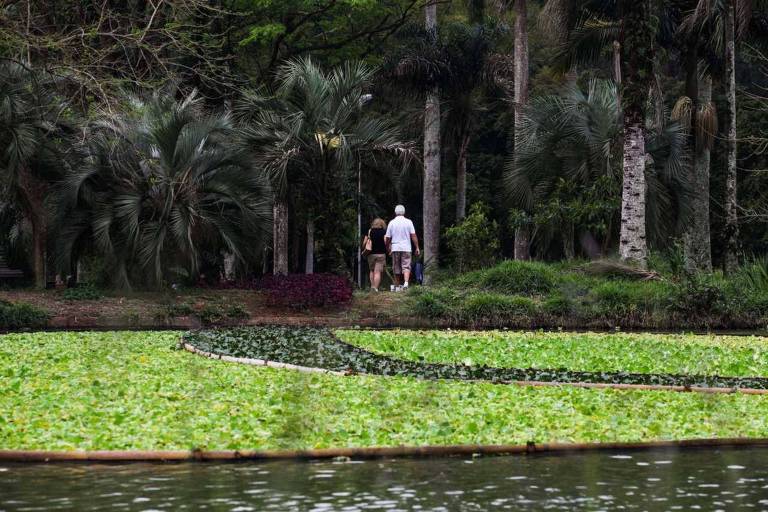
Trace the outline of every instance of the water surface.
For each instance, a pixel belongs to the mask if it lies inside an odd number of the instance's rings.
[[[419,510],[424,511],[540,510],[768,510],[768,449],[710,449],[702,450],[597,453],[500,457],[307,462],[134,464],[111,465],[101,464],[0,464],[0,511],[64,510],[81,511],[158,511],[163,510],[256,511],[268,510],[295,511]]]

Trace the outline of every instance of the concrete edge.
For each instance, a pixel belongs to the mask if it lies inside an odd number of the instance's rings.
[[[239,461],[347,459],[414,458],[491,455],[560,454],[584,452],[613,451],[637,451],[659,449],[728,448],[768,448],[768,438],[723,438],[719,439],[697,439],[639,442],[571,443],[532,443],[513,445],[471,445],[338,448],[298,450],[223,450],[219,451],[189,450],[148,451],[134,450],[108,451],[86,451],[0,450],[0,462],[106,462]]]

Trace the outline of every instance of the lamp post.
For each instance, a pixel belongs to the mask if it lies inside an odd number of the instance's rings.
[[[362,213],[361,209],[362,197],[362,186],[361,163],[359,156],[358,158],[358,169],[357,198],[357,228],[358,232],[357,243],[357,263],[358,285],[361,290],[363,286],[362,267],[362,250],[361,246],[362,234]]]
[[[357,156],[358,169],[357,176],[357,229],[358,233],[357,240],[357,263],[358,285],[361,290],[363,287],[362,264],[362,249],[361,245],[362,237],[362,210],[361,206],[362,202],[362,184],[361,161],[359,153]],[[360,98],[360,106],[364,105],[368,103],[373,99],[373,95],[369,93],[367,94],[363,94]]]

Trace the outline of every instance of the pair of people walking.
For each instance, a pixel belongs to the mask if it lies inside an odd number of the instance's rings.
[[[374,291],[378,291],[385,266],[387,254],[391,254],[394,278],[394,285],[396,289],[408,289],[412,272],[412,255],[420,256],[419,241],[412,221],[405,217],[405,206],[397,205],[395,209],[395,217],[387,225],[383,219],[377,218],[372,222],[371,227],[363,243],[368,253],[367,257],[371,287]]]

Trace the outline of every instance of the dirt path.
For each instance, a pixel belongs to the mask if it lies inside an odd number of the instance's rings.
[[[252,290],[221,290],[191,289],[175,293],[137,292],[126,294],[108,294],[96,300],[65,300],[61,290],[34,291],[30,290],[0,290],[0,299],[12,302],[24,302],[46,310],[51,316],[48,327],[77,329],[98,328],[178,328],[182,329],[197,328],[205,324],[248,325],[278,324],[297,325],[340,326],[364,325],[369,326],[387,326],[397,322],[402,297],[389,293],[374,294],[365,292],[356,293],[351,304],[342,307],[320,308],[297,310],[267,306],[263,293]]]

